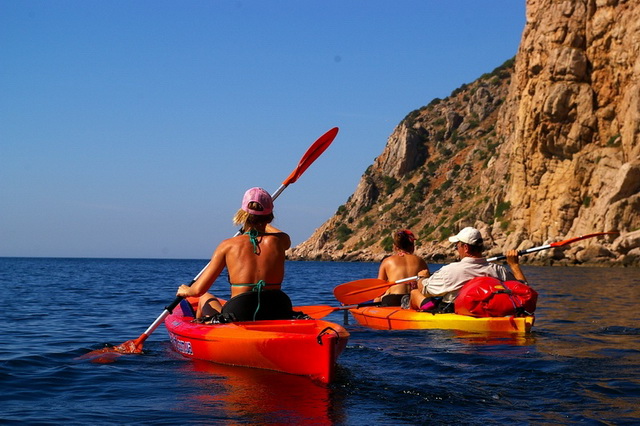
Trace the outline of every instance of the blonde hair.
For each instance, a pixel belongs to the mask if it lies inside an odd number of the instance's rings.
[[[241,225],[243,229],[247,228],[247,224],[249,228],[253,228],[257,225],[270,223],[274,218],[273,214],[271,213],[267,215],[254,215],[247,212],[242,209],[239,209],[233,218],[234,225]]]
[[[233,221],[234,225],[244,225],[249,215],[249,213],[241,209],[239,209],[235,215],[234,214]]]

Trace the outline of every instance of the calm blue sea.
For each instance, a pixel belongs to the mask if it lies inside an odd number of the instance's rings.
[[[328,386],[319,386],[308,379],[273,372],[188,361],[172,350],[163,325],[145,342],[145,354],[121,356],[112,364],[96,364],[76,358],[107,343],[116,344],[138,337],[173,299],[178,284],[189,282],[207,262],[202,260],[0,258],[0,293],[4,313],[0,326],[0,424],[337,424],[341,425],[402,424],[640,424],[640,269],[525,267],[525,273],[539,293],[537,320],[530,338],[510,338],[443,331],[376,331],[357,326],[352,318],[346,327],[351,333],[349,344],[339,360],[338,380]],[[377,276],[377,263],[288,262],[285,288],[296,305],[337,305],[331,292],[337,284]],[[215,286],[220,296],[229,297],[225,276]],[[345,316],[337,311],[326,319],[343,324]]]

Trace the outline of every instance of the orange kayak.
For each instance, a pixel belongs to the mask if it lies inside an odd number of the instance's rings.
[[[340,325],[322,320],[306,319],[248,321],[220,324],[202,324],[193,322],[192,314],[185,315],[179,305],[165,320],[165,325],[168,331],[173,348],[185,357],[199,359],[228,365],[258,368],[306,376],[323,383],[329,383],[333,378],[337,359],[347,344],[349,333]]]
[[[349,310],[353,316],[360,325],[382,330],[431,329],[448,329],[475,332],[494,332],[529,333],[534,323],[535,316],[513,317],[484,317],[480,318],[450,313],[434,313],[411,310],[398,307],[364,307]]]

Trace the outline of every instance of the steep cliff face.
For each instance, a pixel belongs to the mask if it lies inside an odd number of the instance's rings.
[[[527,20],[517,57],[474,82],[454,90],[446,100],[434,99],[429,105],[409,114],[394,130],[384,150],[364,174],[353,195],[311,238],[289,252],[292,258],[380,260],[390,249],[390,232],[397,228],[411,228],[419,237],[418,253],[431,261],[450,260],[452,253],[445,238],[468,224],[482,230],[491,254],[511,248],[526,248],[552,241],[589,233],[615,229],[622,232],[619,238],[585,240],[565,250],[546,251],[527,257],[527,261],[573,263],[609,262],[637,265],[640,259],[640,60],[640,4],[636,1],[599,0],[579,1],[528,0]]]
[[[557,235],[578,235],[596,230],[618,229],[622,231],[633,231],[639,228],[640,196],[640,89],[638,79],[640,75],[640,4],[636,1],[598,1],[578,2],[530,1],[527,8],[527,22],[518,54],[508,108],[504,108],[498,121],[498,126],[506,137],[505,150],[509,155],[509,173],[512,179],[504,197],[513,207],[511,217],[515,232],[506,242],[512,245],[517,244],[521,234],[533,241],[541,241]],[[613,258],[604,250],[599,250],[600,255]]]

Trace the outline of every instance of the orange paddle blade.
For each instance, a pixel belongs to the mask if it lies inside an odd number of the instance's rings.
[[[138,354],[142,353],[143,342],[149,336],[143,335],[136,339],[127,341],[117,346],[110,346],[100,349],[92,351],[77,358],[78,359],[85,359],[95,363],[110,363],[115,361],[120,355],[129,354]]]
[[[74,359],[81,360],[87,360],[93,363],[104,364],[115,362],[116,359],[122,355],[120,352],[114,351],[113,347],[106,347],[102,349],[95,350]]]
[[[620,233],[617,231],[610,231],[604,232],[594,233],[572,238],[561,241],[548,244],[519,251],[518,250],[518,255],[523,255],[549,249],[551,248],[564,246],[578,241],[594,237],[606,235],[615,235]],[[501,255],[488,258],[487,261],[492,262],[498,260],[502,260],[506,258],[506,255]]]
[[[362,279],[339,285],[334,288],[334,296],[339,302],[348,305],[361,303],[375,298],[380,296],[385,292],[387,288],[395,284],[394,282],[389,282],[379,279]]]
[[[306,306],[301,306],[293,307],[294,311],[300,311],[314,319],[320,319],[325,317],[335,311],[341,309],[338,307],[334,307],[326,305],[308,305]]]
[[[301,159],[298,165],[288,177],[281,183],[286,186],[295,182],[320,155],[325,151],[335,138],[338,132],[338,127],[334,127],[321,136],[305,153]]]
[[[620,233],[617,231],[609,231],[607,232],[602,232],[589,234],[577,237],[572,238],[558,242],[552,243],[549,245],[552,247],[558,247],[573,243],[582,240],[594,237],[606,235],[616,235]]]
[[[116,346],[118,352],[125,354],[137,354],[142,352],[143,344],[144,340],[146,340],[147,335],[141,335],[138,339],[130,340],[125,342],[120,345]]]

